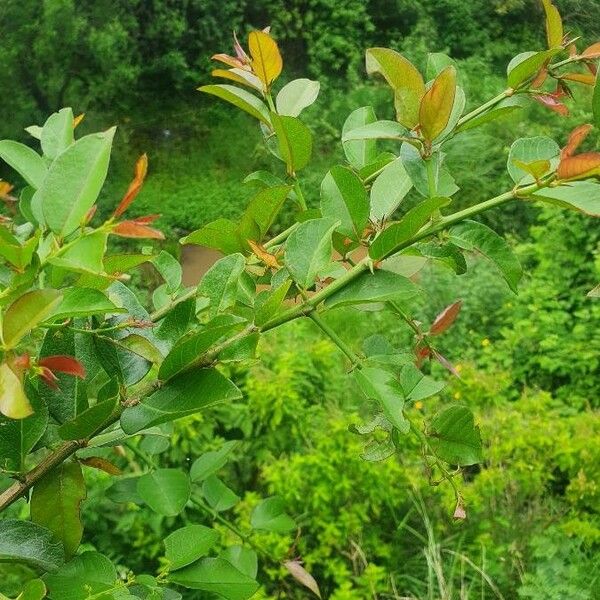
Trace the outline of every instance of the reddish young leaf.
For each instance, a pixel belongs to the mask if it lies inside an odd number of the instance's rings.
[[[99,457],[88,457],[86,458],[80,459],[80,463],[86,466],[100,470],[105,472],[111,475],[121,475],[122,471],[115,465],[109,461],[103,458]]]
[[[221,54],[216,54],[211,57],[211,59],[221,62],[233,68],[245,68],[245,64],[239,59],[228,55],[223,53],[219,53]]]
[[[23,354],[15,357],[12,362],[12,366],[16,369],[21,370],[25,370],[30,369],[31,363],[30,357],[28,353]]]
[[[460,379],[460,375],[452,363],[437,351],[438,350],[433,349],[433,354],[435,359],[445,368],[453,375],[459,379]]]
[[[573,156],[569,156],[561,160],[557,169],[557,176],[563,180],[570,180],[586,178],[591,176],[600,175],[600,152],[588,152]]]
[[[594,59],[600,57],[600,42],[596,42],[584,50],[581,54],[581,56],[591,59]]]
[[[568,157],[572,156],[577,148],[578,148],[593,128],[592,124],[584,124],[574,129],[569,136],[567,143],[561,151],[561,160]]]
[[[147,156],[145,153],[139,157],[136,163],[134,173],[134,178],[130,184],[125,194],[114,212],[113,217],[117,218],[123,214],[133,201],[139,192],[142,186],[147,173],[148,161]]]
[[[437,315],[433,323],[430,328],[429,333],[432,335],[439,335],[448,329],[455,321],[462,307],[462,301],[458,300],[447,307]]]
[[[164,234],[158,230],[150,227],[146,224],[153,222],[159,215],[151,215],[149,216],[141,217],[131,220],[123,221],[113,226],[111,233],[112,233],[121,237],[134,238],[158,239],[160,240],[164,239]]]
[[[55,355],[42,358],[38,361],[38,365],[54,372],[59,372],[78,377],[84,379],[86,375],[85,367],[74,357],[63,355]]]
[[[547,68],[543,67],[539,72],[534,79],[531,84],[531,87],[535,89],[539,88],[543,85],[547,78],[548,74]]]
[[[416,366],[420,368],[424,362],[431,354],[431,350],[429,346],[424,345],[420,347],[415,348]]]
[[[562,116],[566,116],[570,113],[568,107],[558,100],[556,96],[552,94],[541,94],[537,95],[533,95],[533,99]]]
[[[39,375],[46,384],[51,388],[55,390],[59,389],[58,383],[58,379],[50,369],[46,367],[41,366],[40,369]]]
[[[97,205],[93,205],[86,214],[83,220],[83,223],[87,225],[91,220],[95,214],[97,210]]]
[[[567,80],[585,84],[586,85],[594,85],[595,81],[594,75],[589,73],[568,73],[561,75],[561,78]]]

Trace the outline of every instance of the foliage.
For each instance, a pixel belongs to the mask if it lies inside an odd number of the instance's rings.
[[[219,476],[236,445],[232,440],[200,456],[191,464],[161,465],[151,456],[165,450],[173,421],[241,401],[244,382],[237,380],[239,364],[254,360],[261,337],[291,321],[307,317],[348,359],[351,372],[340,377],[368,407],[350,427],[366,463],[376,463],[372,491],[393,456],[416,457],[405,478],[414,481],[418,470],[452,497],[453,519],[461,521],[480,508],[468,496],[486,477],[469,482],[469,474],[485,455],[479,427],[469,406],[435,401],[445,385],[435,378],[436,363],[456,375],[454,365],[440,352],[438,340],[456,321],[462,303],[453,301],[425,323],[410,316],[422,290],[411,279],[428,263],[450,266],[458,276],[467,270],[466,254],[477,251],[489,259],[514,291],[523,273],[504,238],[472,217],[513,200],[547,203],[595,216],[600,215],[599,152],[576,152],[591,126],[578,126],[562,147],[546,138],[517,140],[508,155],[512,189],[458,211],[446,212],[459,188],[443,159],[446,142],[511,110],[528,98],[562,115],[570,82],[600,86],[580,68],[595,72],[596,45],[579,52],[564,34],[559,14],[546,2],[547,49],[519,54],[508,65],[506,90],[466,113],[465,96],[451,58],[438,54],[430,56],[426,77],[398,51],[371,47],[366,54],[367,72],[384,78],[394,99],[395,121],[378,119],[372,107],[351,114],[341,139],[348,164],[331,168],[321,186],[320,209],[309,209],[299,175],[313,156],[313,134],[299,117],[317,98],[318,84],[303,78],[278,90],[283,64],[278,46],[267,30],[251,30],[246,51],[234,35],[234,55],[216,54],[212,58],[227,66],[212,73],[227,82],[199,87],[257,119],[266,149],[280,162],[278,173],[252,173],[259,188],[237,223],[223,218],[187,235],[182,244],[199,244],[226,254],[207,272],[197,287],[185,288],[179,261],[157,245],[165,236],[154,224],[158,215],[124,216],[143,186],[147,169],[147,155],[138,158],[131,183],[112,214],[96,215],[96,205],[106,177],[115,129],[76,137],[75,131],[81,120],[67,107],[26,130],[40,142],[41,154],[18,142],[0,141],[0,157],[27,182],[17,201],[5,186],[9,209],[0,224],[2,265],[0,394],[2,467],[9,481],[0,495],[0,511],[14,505],[22,512],[2,521],[1,559],[29,566],[33,574],[22,593],[35,597],[180,597],[181,588],[242,600],[259,592],[258,559],[278,562],[297,547],[303,512],[290,516],[285,494],[241,497]],[[181,520],[168,538],[157,574],[120,574],[111,560],[94,549],[77,553],[83,534],[80,506],[88,491],[83,470],[101,470],[116,478],[107,493],[115,502],[142,505],[160,518]],[[381,334],[361,340],[361,352],[343,339],[325,316],[347,306],[392,314],[413,330],[414,339],[401,350]],[[152,311],[143,306],[129,286],[129,271],[150,262],[163,282],[152,293]],[[417,508],[426,524],[428,572],[449,595],[431,525],[422,502]],[[364,564],[357,590],[361,595],[389,584],[384,571],[368,563],[359,544],[354,549]],[[143,471],[124,475],[105,449],[126,447],[143,464]],[[218,544],[217,529],[190,527],[188,512],[200,512],[235,535],[236,543]],[[284,560],[283,565],[299,584],[321,595],[315,579],[298,560]],[[327,463],[335,501],[351,501],[339,472],[346,461]],[[113,237],[154,241],[135,255],[114,252]],[[285,203],[294,205],[295,223],[274,237],[270,232]],[[340,586],[330,597],[346,598],[350,589],[324,566],[322,578]],[[239,505],[240,525],[221,515]],[[596,497],[588,492],[582,510],[595,509]],[[495,589],[483,569],[474,569],[484,583]],[[265,579],[275,574],[261,562]],[[494,475],[493,451],[487,475]],[[388,503],[381,495],[370,506]],[[290,546],[290,536],[295,529],[298,540]],[[357,531],[351,518],[347,534]],[[399,532],[407,523],[396,519]],[[383,139],[389,150],[376,146]]]

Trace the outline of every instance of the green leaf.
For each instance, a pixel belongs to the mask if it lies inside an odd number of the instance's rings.
[[[214,85],[208,85],[198,88],[199,91],[214,95],[234,105],[270,127],[271,126],[268,108],[262,101],[251,93],[235,86],[222,84],[216,84]]]
[[[253,596],[259,588],[259,584],[252,578],[241,572],[227,561],[221,558],[204,558],[191,565],[168,575],[169,581],[192,589],[197,589],[216,594],[227,600],[247,600]]]
[[[418,287],[407,278],[390,271],[377,270],[373,273],[363,273],[344,287],[325,300],[325,307],[332,308],[338,306],[384,302],[388,300],[398,300],[402,301],[414,298],[418,293]]]
[[[220,537],[218,532],[211,528],[200,525],[190,525],[174,531],[164,539],[165,549],[165,556],[169,564],[169,569],[172,571],[182,568],[194,562],[208,553],[210,549],[214,547]]]
[[[600,76],[597,75],[596,78],[593,92],[592,103],[592,112],[593,116],[594,124],[596,128],[600,128]]]
[[[306,108],[313,104],[316,100],[318,96],[321,84],[317,81],[313,81],[305,78],[297,79],[291,81],[282,88],[277,95],[276,100],[277,111],[280,115],[296,117]]]
[[[514,161],[520,161],[524,163],[530,163],[535,161],[544,160],[549,160],[553,170],[558,164],[560,149],[557,143],[550,138],[543,136],[535,136],[537,137],[521,138],[513,143],[510,149],[507,163],[507,167],[509,174],[514,182],[520,184],[526,184],[531,183],[535,180],[529,173],[518,166]]]
[[[425,85],[421,75],[414,65],[400,54],[393,50],[384,48],[371,48],[366,51],[366,69],[368,74],[376,73],[382,75],[394,91],[394,101],[398,122],[410,129],[417,125],[419,120],[419,105],[422,97],[425,92]]]
[[[75,419],[65,422],[59,427],[57,431],[60,437],[64,440],[74,440],[87,438],[94,434],[102,424],[106,422],[116,409],[119,397],[115,395],[114,397],[96,404],[82,411]]]
[[[600,184],[593,181],[574,181],[576,182],[564,183],[557,187],[545,188],[531,195],[531,199],[539,200],[565,208],[573,209],[588,215],[598,217],[600,216]]]
[[[260,191],[252,198],[241,218],[237,236],[244,244],[249,240],[260,242],[264,237],[275,220],[291,190],[290,186],[283,185],[268,188]]]
[[[42,129],[40,139],[43,152],[46,157],[53,160],[73,144],[74,140],[73,113],[71,108],[64,108],[59,111],[52,114],[47,120]]]
[[[12,303],[5,312],[2,327],[2,337],[5,348],[9,349],[15,347],[19,341],[40,323],[53,313],[63,298],[62,294],[57,290],[47,288],[31,291],[26,293]]]
[[[167,380],[191,365],[223,337],[231,335],[242,328],[244,321],[230,315],[219,315],[203,326],[200,330],[189,334],[175,344],[161,365],[158,375],[161,380]]]
[[[238,503],[240,498],[214,474],[205,479],[202,486],[202,492],[208,503],[215,511],[220,512],[228,510]]]
[[[97,595],[104,600],[113,600],[112,596],[101,593],[114,589],[119,579],[115,567],[107,557],[97,552],[91,551],[86,551],[74,558],[58,570],[60,571],[44,577],[50,591],[50,597],[54,600],[83,600]]]
[[[332,235],[339,222],[326,218],[308,220],[302,223],[292,232],[286,244],[285,255],[285,266],[298,285],[304,289],[308,289],[315,283],[318,273],[328,266],[331,259],[332,249]]]
[[[347,143],[352,141],[365,140],[387,139],[397,140],[407,136],[406,128],[394,121],[384,120],[378,120],[354,128],[343,133],[342,142]]]
[[[482,452],[482,445],[479,427],[474,424],[474,416],[470,409],[464,406],[451,406],[438,414],[434,417],[426,433],[430,444],[436,455],[449,464],[463,466],[480,463],[483,459]]]
[[[202,481],[222,468],[227,462],[230,454],[239,444],[238,440],[233,440],[224,443],[222,447],[217,451],[210,451],[200,456],[193,464],[190,471],[190,475],[191,479],[194,483]]]
[[[44,384],[38,385],[38,392],[48,408],[51,416],[60,423],[70,420],[75,419],[77,415],[88,407],[87,395],[86,391],[87,383],[101,368],[94,354],[94,347],[89,335],[81,334],[75,334],[70,328],[61,328],[59,329],[49,329],[46,334],[39,354],[40,358],[55,355],[61,355],[72,356],[84,365],[86,372],[86,380],[57,372],[58,382],[58,389],[54,389]],[[82,326],[81,322],[75,321],[76,326]]]
[[[30,512],[32,521],[52,531],[56,538],[62,542],[66,557],[75,554],[81,540],[83,532],[83,527],[80,515],[80,505],[86,496],[86,488],[80,464],[76,462],[64,462],[46,475],[34,485],[30,503]]]
[[[23,587],[21,592],[17,598],[17,600],[42,600],[46,598],[47,590],[46,586],[41,579],[34,579],[28,581]]]
[[[182,279],[182,269],[180,263],[169,253],[163,250],[151,261],[154,265],[167,285],[168,292],[172,294],[176,292],[181,285]]]
[[[403,394],[406,400],[414,402],[428,398],[437,394],[445,387],[445,383],[439,382],[428,376],[423,374],[414,364],[407,364],[401,368],[399,379]]]
[[[19,520],[10,518],[0,519],[0,561],[23,562],[45,571],[56,571],[64,562],[64,551],[61,543],[55,539],[52,532],[48,529],[30,521]]]
[[[365,106],[355,110],[349,115],[344,123],[342,130],[342,143],[344,152],[347,159],[351,166],[357,169],[361,169],[376,160],[377,156],[377,150],[375,140],[364,139],[351,141],[344,141],[347,135],[352,131],[361,127],[376,122],[376,117],[375,112],[371,106]]]
[[[258,569],[258,560],[256,552],[251,548],[237,545],[239,546],[231,546],[222,551],[219,556],[227,561],[240,571],[252,578],[256,577]]]
[[[423,226],[425,226],[433,214],[443,206],[449,203],[449,199],[442,197],[427,198],[421,202],[407,212],[399,222],[390,225],[378,235],[372,243],[369,249],[369,254],[373,260],[380,260],[402,249],[403,245],[416,235]]]
[[[36,189],[40,188],[42,185],[47,173],[47,168],[45,163],[41,156],[32,149],[25,145],[15,141],[9,140],[2,140],[0,143],[0,158],[3,160],[13,169],[31,186]]]
[[[90,234],[82,236],[58,256],[50,258],[49,262],[54,265],[65,269],[83,273],[100,274],[104,273],[104,269],[103,260],[106,250],[108,234],[101,231],[96,231]]]
[[[62,237],[67,236],[79,227],[90,209],[97,199],[106,177],[115,127],[103,133],[91,134],[80,139],[57,157],[50,167],[48,174],[42,186],[35,194],[32,202],[41,205],[44,220],[53,232]]]
[[[291,279],[287,279],[278,287],[270,291],[262,303],[257,307],[255,303],[255,315],[254,322],[259,328],[276,315],[283,303],[292,283]]]
[[[106,497],[116,503],[128,503],[130,502],[139,505],[143,505],[144,501],[143,500],[137,491],[137,482],[139,478],[138,476],[126,476],[115,481],[106,491]]]
[[[0,469],[19,472],[25,470],[25,458],[45,432],[48,422],[48,409],[40,400],[36,392],[27,385],[27,397],[33,411],[31,415],[22,419],[11,419],[0,415]]]
[[[557,8],[552,4],[551,0],[542,0],[542,2],[546,17],[546,31],[548,46],[550,48],[561,47],[563,39],[563,26],[560,14]]]
[[[32,237],[23,244],[6,228],[0,224],[0,255],[20,271],[23,271],[31,262],[39,240],[41,232],[37,231]]]
[[[420,194],[426,198],[430,198],[429,181],[427,163],[421,156],[418,150],[409,143],[402,144],[400,153],[404,166],[412,181],[415,188]],[[436,152],[427,160],[432,161],[435,189],[439,197],[451,197],[458,189],[453,178],[443,165],[444,153]]]
[[[274,496],[262,500],[254,509],[251,516],[251,524],[254,529],[264,530],[276,533],[285,533],[296,528],[296,521],[286,513],[283,501],[280,497]]]
[[[289,175],[293,175],[307,165],[310,161],[312,152],[313,138],[310,129],[295,117],[289,116],[281,116],[271,112],[271,119],[278,141],[280,156],[287,166],[287,171]]]
[[[342,222],[336,229],[342,234],[356,240],[360,240],[369,219],[369,203],[364,185],[358,176],[348,168],[340,166],[334,166],[325,176],[321,185],[321,212],[324,217],[334,220],[338,219]]]
[[[557,48],[539,52],[524,52],[514,57],[510,62],[507,68],[508,82],[508,86],[514,89],[518,88],[522,84],[536,75],[547,60],[555,55],[561,48]]]
[[[405,402],[403,392],[399,383],[389,371],[383,369],[370,367],[364,367],[354,371],[354,376],[361,390],[367,398],[377,401],[389,422],[402,433],[407,433],[410,429],[410,424],[405,418],[403,412]]]
[[[125,433],[132,434],[155,425],[171,421],[200,411],[221,402],[238,400],[243,396],[238,388],[230,381],[213,368],[205,368],[188,371],[174,378],[151,395],[147,397],[139,404],[125,409],[121,417],[121,426]]]
[[[156,346],[165,357],[173,347],[184,335],[192,324],[196,322],[195,318],[196,298],[191,298],[175,305],[159,323],[154,330]]]
[[[245,260],[242,254],[236,253],[225,257],[216,262],[205,274],[199,284],[197,290],[199,296],[203,296],[209,299],[210,303],[210,311],[213,316],[228,309],[234,305],[236,301],[238,285],[239,280],[245,267]]]
[[[524,107],[527,101],[521,95],[517,95],[506,98],[502,100],[489,110],[463,123],[456,128],[456,132],[460,132],[475,128],[492,121],[498,119]]]
[[[242,246],[238,234],[238,227],[232,220],[221,218],[191,233],[180,240],[180,244],[193,244],[215,249],[220,251],[225,254],[230,254],[242,251]]]
[[[393,214],[412,187],[412,181],[407,172],[401,158],[397,158],[394,162],[389,163],[373,183],[370,194],[370,217],[372,220],[381,221],[392,216]]]
[[[102,291],[93,288],[77,287],[65,288],[62,300],[53,312],[50,317],[54,321],[59,321],[69,318],[76,318],[87,317],[97,315],[125,313],[126,310],[118,307],[112,302],[107,297]]]
[[[157,513],[166,516],[176,516],[182,511],[190,497],[190,484],[188,476],[184,471],[177,469],[158,469],[142,475],[138,480],[137,485],[137,490],[139,494],[149,507]]]
[[[522,275],[522,268],[518,260],[511,250],[506,241],[491,229],[482,223],[467,220],[452,227],[449,231],[451,241],[458,246],[466,250],[477,250],[494,263],[501,273],[513,292],[517,293],[517,287]]]
[[[443,70],[448,66],[452,66],[456,68],[456,62],[446,54],[442,53],[427,53],[426,74],[428,80],[432,80]]]

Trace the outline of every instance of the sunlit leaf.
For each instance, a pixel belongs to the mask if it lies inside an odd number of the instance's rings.
[[[396,140],[406,137],[407,132],[404,126],[394,121],[381,120],[367,123],[346,131],[343,134],[342,141],[346,143],[351,141],[360,140],[389,139]]]
[[[318,96],[320,88],[320,82],[302,78],[293,80],[286,84],[278,93],[276,99],[277,112],[281,115],[296,117],[306,108],[312,105],[316,100]]]
[[[559,11],[550,0],[542,0],[543,7],[545,12],[546,19],[545,23],[548,48],[554,48],[562,45],[563,35],[563,29],[562,20]]]
[[[7,362],[2,362],[0,365],[0,413],[12,419],[24,419],[33,414],[33,409],[25,392],[23,384],[22,375]]]
[[[211,72],[212,77],[219,77],[233,81],[249,87],[259,92],[263,90],[263,85],[260,79],[252,73],[241,68],[234,67],[234,68],[226,70],[227,69],[216,69]]]
[[[248,45],[252,61],[251,63],[253,71],[263,83],[265,88],[269,88],[274,80],[281,74],[283,63],[278,47],[274,39],[268,34],[262,31],[253,31],[249,34],[248,41]]]
[[[37,191],[32,202],[39,202],[42,209],[44,220],[52,231],[63,237],[71,233],[80,226],[86,215],[97,199],[107,174],[113,137],[116,129],[112,128],[105,132],[87,135],[78,140],[57,157],[50,167],[43,184]]]
[[[63,152],[73,144],[74,140],[73,130],[74,116],[71,108],[64,108],[50,115],[44,125],[41,132],[41,145],[44,155],[48,158],[54,160]]]
[[[510,148],[507,164],[507,169],[513,181],[518,184],[523,184],[532,183],[535,179],[531,173],[530,165],[538,161],[548,161],[551,169],[557,168],[560,151],[558,144],[550,138],[543,136],[534,136],[536,137],[522,138],[515,141]],[[539,163],[543,167],[545,163]]]
[[[413,64],[396,51],[384,48],[371,48],[366,51],[366,69],[368,74],[376,73],[384,77],[394,92],[394,101],[398,122],[410,129],[414,128],[419,122],[419,105],[422,97],[425,92],[425,86],[422,76]]]
[[[537,52],[524,52],[514,57],[510,62],[507,68],[508,82],[509,87],[516,89],[524,83],[535,76],[548,59],[552,58],[561,48],[555,48],[549,50]]]
[[[589,215],[599,217],[600,215],[600,184],[592,181],[573,181],[575,182],[566,183],[556,187],[545,188],[531,195],[532,199],[540,200],[563,207],[579,211]]]
[[[35,189],[38,189],[42,184],[47,174],[47,168],[43,158],[32,149],[25,145],[15,141],[9,140],[2,140],[0,143],[0,158],[6,162],[9,166],[22,176],[25,181]]]
[[[26,335],[41,322],[51,315],[60,303],[63,297],[61,293],[57,290],[47,288],[27,292],[12,303],[5,312],[2,327],[2,337],[5,348],[12,348]]]
[[[231,85],[219,84],[208,85],[198,88],[199,91],[216,96],[236,106],[270,127],[271,126],[268,108],[265,103],[254,95],[247,91]]]

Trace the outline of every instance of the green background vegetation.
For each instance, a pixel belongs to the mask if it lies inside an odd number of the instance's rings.
[[[464,488],[470,518],[458,526],[451,521],[452,492],[428,487],[415,447],[398,459],[368,464],[360,458],[362,442],[347,430],[364,410],[344,376],[343,356],[307,322],[271,334],[262,346],[263,361],[233,374],[246,395],[242,404],[219,408],[175,424],[173,446],[160,456],[162,466],[179,466],[228,439],[245,439],[223,478],[243,499],[234,516],[243,525],[260,496],[279,494],[303,528],[295,550],[331,600],[378,598],[498,598],[486,577],[504,598],[594,599],[600,586],[600,303],[584,296],[600,279],[598,222],[552,208],[541,209],[518,205],[485,217],[499,232],[508,232],[527,273],[518,296],[514,296],[484,263],[474,262],[468,274],[457,279],[439,268],[422,274],[422,283],[430,293],[416,317],[426,321],[459,297],[465,304],[458,322],[444,338],[444,353],[459,365],[461,376],[439,397],[438,406],[453,396],[471,407],[479,418],[486,447],[485,465],[467,472]],[[319,180],[340,153],[340,128],[351,109],[375,101],[380,118],[390,117],[387,92],[365,79],[362,64],[363,49],[374,44],[396,48],[423,67],[427,51],[445,51],[459,61],[470,107],[502,90],[505,65],[516,52],[542,46],[542,12],[535,0],[238,0],[196,0],[165,2],[134,0],[4,0],[0,6],[0,70],[3,74],[0,137],[26,138],[21,123],[42,123],[47,113],[67,105],[87,116],[80,127],[86,132],[117,123],[116,153],[100,207],[112,208],[127,186],[135,158],[145,150],[150,158],[150,174],[131,214],[161,213],[160,228],[180,236],[214,219],[239,215],[253,189],[241,183],[246,174],[271,164],[250,119],[193,91],[209,79],[209,55],[230,50],[231,28],[241,32],[270,24],[290,68],[287,76],[308,74],[322,82],[322,96],[307,114],[319,140],[314,163],[304,177],[309,202],[317,203]],[[494,124],[449,149],[449,162],[461,188],[457,201],[470,205],[510,186],[504,162],[511,142],[522,135],[546,134],[563,143],[571,127],[589,118],[581,108],[565,119],[534,105],[526,113]],[[87,473],[92,486],[83,510],[87,544],[136,572],[156,569],[165,533],[183,524],[134,505],[116,505],[105,496],[111,478]],[[573,34],[584,24],[588,42],[600,39],[600,4],[591,0],[556,1]],[[364,312],[355,331],[346,329],[346,340],[356,345],[374,327],[401,346],[411,338],[407,327],[387,316]],[[276,564],[266,567],[264,598],[308,598]],[[258,538],[277,560],[286,557],[288,537],[269,534]],[[21,574],[0,565],[0,592],[11,593]],[[431,415],[437,406],[434,402],[421,409]]]

